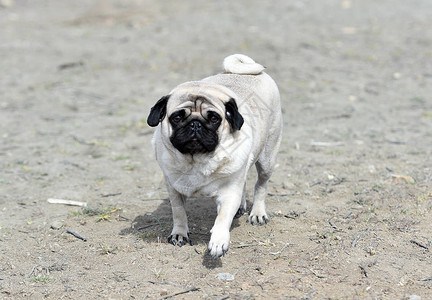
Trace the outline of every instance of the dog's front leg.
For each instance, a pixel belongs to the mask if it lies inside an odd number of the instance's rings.
[[[218,210],[218,214],[215,221],[213,228],[211,230],[211,238],[208,247],[209,253],[212,258],[217,258],[224,255],[228,251],[230,240],[230,228],[234,217],[239,209],[241,203],[242,195],[242,191],[243,185],[240,184],[241,188],[231,187],[224,191],[220,191],[220,193],[216,200]]]
[[[168,242],[174,245],[182,246],[188,243],[192,246],[192,242],[189,237],[189,233],[187,217],[185,207],[186,197],[179,193],[168,184],[167,183],[167,188],[171,205],[172,210],[173,222],[173,229],[170,236],[168,238]]]

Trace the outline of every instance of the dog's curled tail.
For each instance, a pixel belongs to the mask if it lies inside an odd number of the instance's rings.
[[[230,73],[244,75],[257,75],[261,73],[265,68],[265,67],[255,62],[254,60],[247,56],[242,54],[234,54],[224,58],[223,65],[225,72]]]

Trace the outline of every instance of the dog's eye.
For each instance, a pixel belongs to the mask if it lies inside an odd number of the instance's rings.
[[[210,121],[213,123],[217,123],[219,120],[220,119],[216,116],[214,115],[210,117]]]
[[[182,120],[182,117],[179,115],[175,116],[172,118],[172,120],[173,122],[178,123]]]

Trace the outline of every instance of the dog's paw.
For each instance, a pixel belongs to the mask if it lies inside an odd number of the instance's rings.
[[[246,209],[241,206],[238,210],[234,217],[235,218],[240,218],[246,211]]]
[[[255,224],[262,225],[267,224],[269,221],[270,220],[268,216],[265,212],[262,214],[256,214],[252,211],[247,220],[248,223],[251,223],[251,225],[257,225]]]
[[[184,245],[188,244],[192,246],[193,244],[191,238],[190,240],[188,233],[187,236],[184,236],[180,234],[171,234],[168,238],[168,243],[170,243],[174,245],[174,246],[179,245],[177,246],[181,247]]]
[[[214,259],[216,259],[220,257],[225,255],[226,251],[227,252],[229,247],[230,237],[229,231],[225,232],[223,232],[213,231],[210,241],[208,245],[208,249],[210,256]]]

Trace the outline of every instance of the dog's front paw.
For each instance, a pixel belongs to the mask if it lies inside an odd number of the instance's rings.
[[[174,246],[178,245],[180,247],[184,245],[189,244],[192,246],[193,244],[190,238],[189,239],[189,234],[188,234],[185,236],[181,234],[171,234],[168,238],[168,242],[174,245]]]
[[[228,251],[230,239],[230,235],[229,231],[218,231],[212,230],[212,233],[210,241],[208,245],[208,249],[210,256],[214,259],[218,258],[224,255]]]
[[[255,213],[253,209],[247,220],[247,222],[251,223],[253,225],[260,224],[258,225],[263,225],[268,223],[269,222],[269,218],[265,211],[260,213]]]

